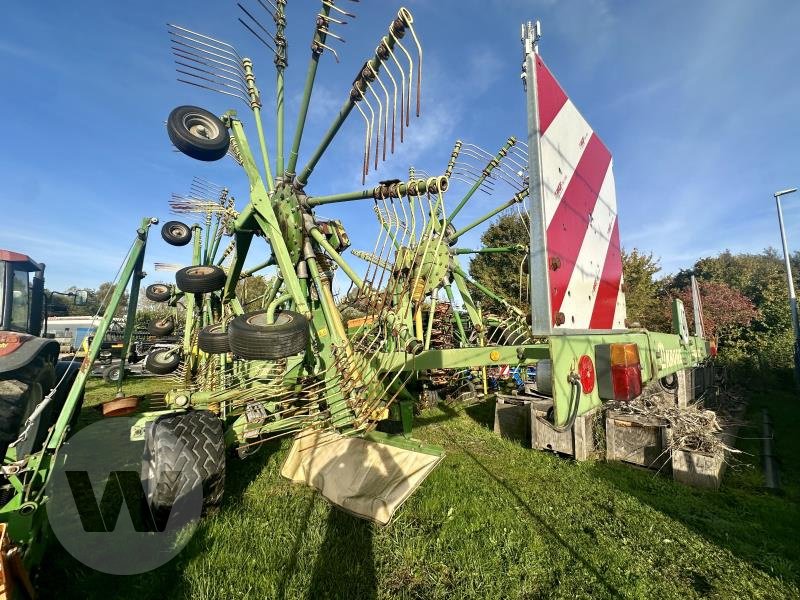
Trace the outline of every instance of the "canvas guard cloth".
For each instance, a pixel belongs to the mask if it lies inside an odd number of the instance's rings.
[[[443,458],[358,438],[344,437],[334,433],[303,431],[295,440],[281,471],[282,476],[296,483],[304,483],[315,488],[328,500],[345,511],[383,525],[388,524],[396,510],[416,489]]]

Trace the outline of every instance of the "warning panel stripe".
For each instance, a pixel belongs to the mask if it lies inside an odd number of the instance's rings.
[[[606,257],[591,320],[589,325],[590,329],[611,329],[613,326],[622,277],[620,244],[618,218],[614,223],[610,243]]]
[[[610,245],[612,233],[617,217],[615,207],[610,201],[615,197],[615,190],[613,172],[613,158],[600,189],[600,195],[590,219],[590,223],[584,238],[561,308],[561,312],[565,314],[565,326],[570,328],[585,329],[589,328],[594,306]]]
[[[561,306],[585,236],[589,226],[589,217],[593,212],[605,177],[611,161],[611,154],[596,134],[593,133],[568,184],[563,197],[547,229],[547,238],[549,261],[551,266],[550,275],[551,296],[553,321]]]
[[[546,168],[542,172],[543,191],[546,199],[545,210],[546,226],[550,224],[557,208],[558,204],[581,157],[586,148],[585,142],[589,140],[592,134],[592,129],[572,102],[567,100],[550,125],[548,133],[540,138],[540,146]]]
[[[544,135],[550,125],[556,116],[567,101],[568,97],[552,74],[540,58],[537,55],[536,62],[537,69],[536,73],[537,93],[539,101],[539,125],[540,135]]]

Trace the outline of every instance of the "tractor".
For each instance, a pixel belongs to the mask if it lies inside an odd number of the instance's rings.
[[[46,321],[47,303],[44,286],[44,264],[36,262],[26,255],[6,250],[0,250],[0,455],[5,455],[10,446],[14,446],[17,459],[38,448],[64,403],[67,393],[77,374],[78,365],[67,361],[59,361],[59,345],[56,340],[41,336]],[[52,398],[45,410],[38,411],[30,423],[25,422],[49,394]],[[85,301],[85,292],[70,292],[77,304]]]

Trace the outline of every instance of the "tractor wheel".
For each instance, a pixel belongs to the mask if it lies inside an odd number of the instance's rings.
[[[158,283],[147,286],[145,293],[147,299],[154,302],[164,302],[170,299],[171,295],[170,287],[165,284]]]
[[[178,221],[169,221],[164,224],[161,230],[161,235],[165,242],[173,246],[185,246],[191,241],[192,235],[192,229],[187,225]]]
[[[227,277],[223,269],[216,266],[201,266],[192,266],[183,268],[176,272],[176,282],[177,286],[181,291],[189,293],[207,293],[221,290],[225,285]]]
[[[157,350],[148,353],[145,363],[145,368],[152,373],[160,375],[168,374],[176,370],[180,363],[180,357],[176,351],[166,350]]]
[[[242,358],[252,360],[285,358],[304,351],[307,345],[309,336],[309,322],[302,314],[286,310],[277,314],[273,323],[266,323],[266,310],[236,316],[230,323],[228,329],[230,348],[233,353]]]
[[[166,318],[150,321],[148,325],[148,330],[150,334],[160,337],[169,335],[175,330],[175,320],[171,317],[166,317]]]
[[[201,329],[198,335],[198,345],[199,349],[209,354],[224,354],[230,352],[230,345],[227,331],[224,332],[222,324],[214,324]]]
[[[169,138],[178,150],[186,155],[201,161],[215,161],[224,157],[227,153],[230,146],[230,136],[226,127],[219,118],[212,113],[199,107],[189,106],[181,106],[172,110],[168,117],[167,124],[167,130]]]
[[[0,459],[4,457],[11,442],[17,439],[27,418],[55,384],[54,365],[41,359],[37,359],[27,367],[10,374],[15,379],[8,379],[0,381]]]
[[[219,507],[224,491],[225,469],[225,447],[222,421],[211,412],[200,410],[162,416],[146,429],[142,473],[145,495],[157,524],[161,526],[165,525],[174,505],[190,491],[202,488],[204,513],[209,514]]]
[[[112,365],[107,367],[103,370],[102,375],[103,380],[107,383],[115,383],[119,382],[122,377],[122,370],[121,365]]]

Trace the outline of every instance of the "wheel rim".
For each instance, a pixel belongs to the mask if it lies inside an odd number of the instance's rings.
[[[171,319],[167,319],[157,322],[157,327],[162,328],[166,328],[170,327],[171,323]]]
[[[266,322],[266,313],[262,313],[254,315],[246,319],[246,323],[252,326],[265,327],[282,325],[290,323],[295,319],[292,315],[285,312],[283,312],[276,315],[274,320],[271,324]]]
[[[185,236],[188,232],[188,228],[181,225],[174,225],[169,230],[170,234],[176,237],[180,237]]]
[[[196,267],[193,267],[186,270],[187,275],[203,276],[212,274],[214,272],[214,268],[209,266],[200,266]]]
[[[153,362],[157,364],[164,365],[168,365],[172,363],[174,359],[174,353],[167,351],[163,351],[153,354]]]
[[[219,137],[220,133],[219,127],[212,121],[203,115],[195,113],[188,113],[183,118],[183,125],[190,134],[197,138],[209,140]]]
[[[168,292],[168,288],[166,286],[162,285],[155,285],[151,287],[151,292],[157,294],[163,294]]]

